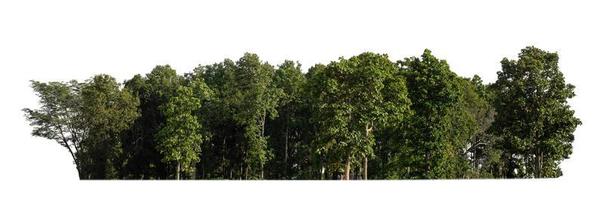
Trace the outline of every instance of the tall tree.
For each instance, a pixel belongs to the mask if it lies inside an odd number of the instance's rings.
[[[83,157],[82,161],[90,177],[96,179],[112,179],[119,178],[118,173],[123,165],[122,160],[123,151],[121,141],[121,135],[123,131],[129,128],[135,119],[139,117],[138,107],[140,101],[126,89],[122,90],[114,78],[108,75],[97,75],[85,83],[81,89],[81,115],[87,133],[82,142],[82,150],[77,153]]]
[[[498,71],[498,79],[494,86],[496,95],[495,106],[497,113],[491,131],[502,138],[497,147],[501,149],[504,162],[502,175],[508,178],[521,177],[533,177],[537,178],[550,177],[557,177],[562,175],[559,165],[562,160],[568,158],[572,151],[573,133],[577,126],[581,124],[580,120],[574,116],[574,112],[566,101],[574,96],[574,86],[566,83],[563,75],[558,66],[558,54],[544,51],[534,47],[528,47],[521,50],[518,61],[505,58],[501,61],[502,71]]]
[[[195,73],[185,73],[185,85],[191,89],[195,98],[199,99],[200,103],[200,108],[193,110],[193,113],[196,117],[199,125],[198,134],[202,136],[202,143],[198,145],[199,150],[200,152],[198,156],[200,160],[204,159],[207,160],[211,155],[211,149],[207,149],[206,152],[203,152],[204,148],[211,144],[209,141],[212,135],[210,130],[207,125],[207,122],[211,120],[212,115],[209,115],[211,109],[210,105],[216,101],[213,91],[207,85],[202,74],[198,74],[194,72]],[[204,178],[206,175],[206,167],[203,162],[197,162],[196,170],[193,178]]]
[[[207,129],[209,134],[209,140],[202,145],[205,157],[200,163],[203,172],[200,176],[204,178],[215,178],[234,179],[243,177],[243,166],[242,162],[243,150],[243,136],[241,133],[243,128],[234,121],[234,116],[235,104],[238,98],[237,91],[235,86],[236,80],[235,73],[236,65],[232,60],[226,59],[223,62],[210,65],[196,67],[190,76],[196,79],[203,79],[212,94],[212,98],[207,99],[201,109],[204,114],[203,123]]]
[[[180,179],[181,170],[187,172],[192,172],[194,166],[199,160],[199,154],[201,150],[201,145],[203,138],[199,131],[201,127],[196,115],[194,113],[199,109],[201,104],[199,98],[194,96],[192,88],[184,86],[180,86],[176,91],[176,95],[170,98],[167,104],[160,106],[166,119],[160,130],[155,136],[158,146],[156,147],[163,157],[162,162],[175,163],[175,179]]]
[[[326,65],[320,64],[316,64],[308,70],[305,75],[307,82],[305,85],[303,92],[305,98],[303,98],[302,109],[307,110],[306,119],[304,122],[306,130],[301,139],[306,144],[302,150],[307,155],[302,158],[306,161],[304,163],[309,172],[302,172],[303,176],[309,179],[336,179],[340,172],[340,159],[337,153],[329,153],[325,147],[326,143],[332,145],[333,140],[328,140],[329,138],[324,136],[325,124],[323,120],[326,116],[324,107],[325,89],[327,78],[325,74]]]
[[[348,179],[353,156],[351,151],[359,149],[351,147],[358,142],[352,140],[361,138],[361,133],[349,131],[349,119],[352,112],[352,105],[349,104],[350,97],[346,97],[348,88],[344,85],[344,81],[348,76],[349,70],[347,65],[343,65],[336,62],[332,62],[326,66],[318,65],[319,69],[310,69],[315,73],[311,80],[316,81],[311,87],[314,91],[310,93],[315,94],[314,101],[316,110],[314,115],[315,119],[313,121],[319,122],[319,130],[313,142],[315,147],[317,148],[316,152],[325,160],[327,167],[334,174],[331,176],[338,176],[342,179]],[[342,165],[345,166],[342,172]]]
[[[275,158],[269,163],[271,172],[271,178],[285,179],[297,176],[292,174],[294,166],[301,166],[303,156],[299,153],[303,153],[301,145],[302,136],[305,128],[304,120],[306,120],[305,112],[302,105],[303,101],[304,84],[306,83],[306,79],[301,70],[301,65],[292,61],[285,61],[276,71],[273,80],[275,87],[283,92],[278,102],[277,112],[280,114],[274,120],[270,120],[267,124],[267,134],[270,138],[269,142],[269,146],[273,149]]]
[[[125,177],[141,179],[166,179],[172,173],[168,170],[169,166],[165,163],[161,161],[163,157],[156,149],[157,143],[155,136],[159,131],[166,120],[164,115],[161,111],[160,107],[168,102],[171,97],[175,95],[177,88],[183,84],[184,78],[176,73],[177,72],[168,65],[160,65],[155,67],[152,71],[144,76],[136,75],[131,79],[126,81],[125,86],[140,98],[140,107],[141,116],[135,121],[133,126],[123,136],[122,143],[127,150],[125,170],[121,176]]]
[[[374,132],[401,122],[409,113],[410,100],[407,97],[407,90],[404,79],[395,66],[388,58],[386,54],[382,55],[370,53],[364,53],[349,59],[350,65],[355,70],[351,79],[350,87],[353,89],[351,102],[354,108],[352,125],[363,130],[366,142],[361,153],[363,163],[362,167],[363,171],[362,175],[364,179],[368,179],[368,158],[374,154],[373,147],[375,145]]]
[[[456,90],[461,91],[458,102],[450,107],[444,121],[447,125],[445,130],[446,134],[445,148],[446,168],[448,170],[442,178],[468,178],[480,176],[480,168],[484,162],[486,149],[485,145],[490,142],[491,136],[485,132],[492,122],[494,112],[488,101],[480,93],[483,86],[478,76],[474,76],[473,79],[456,77],[455,82]]]
[[[332,62],[324,70],[322,91],[319,95],[319,115],[323,124],[323,129],[320,139],[325,146],[319,149],[328,154],[339,155],[341,162],[344,162],[344,172],[343,179],[350,179],[351,166],[353,162],[360,162],[362,171],[359,175],[366,179],[368,178],[368,157],[373,156],[373,149],[375,142],[374,130],[385,127],[390,123],[396,123],[403,119],[409,110],[409,101],[406,95],[406,89],[403,78],[398,72],[394,64],[384,55],[369,53],[364,53],[349,59],[340,58],[339,62]],[[385,85],[393,87],[385,89]]]
[[[240,125],[244,126],[244,130],[243,135],[245,139],[244,159],[245,167],[245,178],[263,178],[264,168],[265,163],[270,159],[272,155],[267,146],[267,138],[265,134],[266,123],[269,118],[274,118],[277,114],[276,109],[278,99],[282,92],[275,87],[272,81],[274,72],[274,68],[269,64],[265,62],[263,63],[256,54],[245,53],[243,57],[238,60],[236,64],[235,74],[236,78],[236,94],[238,98],[235,104],[237,110],[234,116],[234,120]]]
[[[455,73],[451,72],[448,65],[445,60],[440,60],[431,54],[431,51],[426,49],[420,58],[415,57],[407,58],[403,61],[398,63],[404,68],[409,92],[409,97],[412,103],[411,108],[415,113],[411,120],[411,126],[406,137],[407,146],[409,149],[404,156],[408,166],[407,173],[401,176],[412,178],[442,178],[447,176],[447,172],[450,168],[447,151],[447,147],[451,134],[451,123],[447,123],[447,115],[450,115],[451,108],[459,102],[461,94],[455,83],[456,77]]]
[[[247,179],[263,179],[265,165],[272,155],[268,146],[266,131],[266,124],[268,120],[276,117],[276,110],[278,99],[282,95],[282,91],[273,84],[274,68],[266,62],[262,62],[257,55],[247,53],[236,62],[227,59],[223,62],[207,66],[201,66],[194,71],[195,76],[203,77],[208,86],[215,95],[213,99],[208,102],[208,116],[207,123],[212,136],[210,143],[215,147],[208,161],[207,166],[214,166],[217,170],[207,175],[210,176]]]
[[[493,148],[493,144],[496,140],[496,137],[488,131],[494,120],[495,110],[492,104],[493,98],[493,93],[489,85],[485,85],[480,77],[476,75],[471,79],[461,81],[463,93],[462,109],[469,115],[469,119],[473,121],[475,127],[471,129],[469,141],[465,147],[464,146],[463,154],[469,158],[471,162],[470,164],[471,170],[464,177],[472,178],[476,178],[480,177],[491,178],[493,177],[492,166],[499,162],[497,159],[497,149]]]

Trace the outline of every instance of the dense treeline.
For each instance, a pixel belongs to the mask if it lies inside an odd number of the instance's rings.
[[[300,63],[286,61],[274,67],[254,54],[246,53],[237,61],[226,59],[222,62],[197,67],[190,73],[179,75],[168,65],[156,67],[146,75],[137,75],[121,84],[109,75],[97,75],[84,82],[32,82],[33,89],[40,98],[41,108],[24,110],[33,128],[33,135],[53,139],[69,150],[81,179],[422,179],[461,178],[536,178],[561,176],[560,162],[572,153],[573,131],[581,123],[567,103],[574,95],[574,86],[567,84],[558,68],[558,55],[528,46],[520,52],[518,60],[502,59],[497,82],[486,85],[478,76],[463,78],[450,71],[447,61],[436,58],[428,49],[420,56],[392,62],[386,54],[365,53],[349,58],[341,58],[326,65],[316,64],[303,74]]]

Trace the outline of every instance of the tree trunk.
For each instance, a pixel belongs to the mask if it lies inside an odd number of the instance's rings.
[[[539,170],[540,176],[540,178],[543,178],[544,176],[542,172],[543,172],[543,168],[544,156],[542,151],[540,151],[539,169],[540,171]]]
[[[344,180],[350,180],[350,164],[351,166],[350,156],[348,156],[346,160],[345,171]]]
[[[366,155],[364,158],[363,176],[364,180],[368,180],[368,168],[367,170],[368,164],[368,160]]]
[[[508,161],[507,159],[508,164],[506,174],[507,172],[506,176],[508,176],[505,178],[515,178],[515,175],[513,165],[513,155],[512,153],[508,153]]]
[[[75,157],[75,153],[69,145],[69,144],[63,132],[62,128],[59,127],[59,131],[61,138],[69,152],[73,160],[75,165],[76,165],[76,169],[78,173],[79,178],[83,180],[84,176],[81,172],[80,167],[80,165],[76,156]],[[74,146],[77,147],[75,143],[74,142]],[[90,179],[90,178],[91,177],[87,178]]]
[[[243,166],[241,163],[240,166],[239,179],[242,180],[244,176]]]
[[[542,171],[543,153],[539,150],[541,149],[537,149],[536,157],[535,172],[535,178],[543,178]]]
[[[205,174],[206,176],[205,171],[205,163],[203,162],[201,162],[201,173],[200,177],[201,179],[205,179]]]
[[[78,177],[81,179],[84,179],[84,174],[82,174],[82,173],[79,166],[76,164],[76,169],[78,173]]]
[[[180,180],[180,172],[181,168],[180,170],[181,166],[180,161],[177,161],[176,172],[176,180]]]
[[[363,176],[364,180],[368,180],[368,159],[366,154],[364,154],[363,172]],[[367,123],[366,126],[366,135],[365,135],[368,140],[369,138],[370,133],[373,129],[372,124]]]
[[[288,167],[289,169],[288,160],[288,144],[289,128],[287,127],[285,133],[285,140],[284,157],[284,176],[287,176],[288,174]],[[287,126],[287,124],[285,125]]]
[[[247,180],[248,180],[248,176],[249,166],[246,166],[245,168],[245,172],[244,179]]]
[[[323,167],[322,163],[321,166],[320,180],[324,180],[325,178],[325,167]]]
[[[265,131],[266,115],[266,109],[265,109],[263,114],[262,121],[262,130],[261,134],[263,140],[264,139]],[[260,164],[261,175],[260,173],[260,179],[263,179],[264,173],[264,164],[262,161]]]
[[[227,136],[223,137],[223,141],[222,145],[223,149],[221,153],[222,158],[221,162],[224,163],[226,163],[226,159],[225,157],[227,150],[226,141],[226,137]],[[229,167],[229,179],[233,180],[233,166],[229,164],[228,169]],[[227,174],[226,169],[222,168],[224,169],[225,176]],[[225,165],[224,167],[226,167]]]

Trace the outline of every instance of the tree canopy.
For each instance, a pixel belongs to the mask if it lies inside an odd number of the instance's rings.
[[[388,55],[367,52],[347,58],[342,57],[326,64],[316,64],[304,72],[300,63],[289,60],[275,66],[261,60],[257,54],[246,53],[236,61],[228,59],[209,65],[200,65],[188,73],[180,75],[168,65],[158,65],[147,75],[136,75],[120,84],[111,75],[99,74],[83,82],[30,82],[40,101],[40,107],[22,109],[32,128],[32,135],[54,140],[69,151],[81,179],[343,179],[439,179],[472,178],[541,178],[561,176],[560,162],[572,155],[573,132],[581,123],[567,101],[575,96],[573,85],[566,83],[558,64],[558,54],[530,47],[521,50],[517,60],[503,58],[496,83],[486,83],[478,76],[462,77],[451,71],[447,62],[426,49],[421,56],[392,61]]]

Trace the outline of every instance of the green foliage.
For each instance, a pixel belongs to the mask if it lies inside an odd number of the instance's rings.
[[[164,179],[168,178],[172,171],[167,164],[161,161],[163,157],[157,150],[158,143],[155,139],[155,136],[166,121],[166,118],[159,107],[168,103],[169,99],[176,93],[177,88],[183,84],[184,78],[180,76],[169,65],[157,66],[146,76],[136,75],[131,79],[126,81],[125,86],[140,98],[140,108],[141,115],[128,130],[126,130],[122,137],[122,143],[126,154],[124,157],[125,166],[121,172],[122,177],[134,179]]]
[[[86,137],[82,141],[82,147],[78,153],[84,167],[91,178],[98,179],[111,179],[118,178],[118,172],[122,166],[122,147],[120,139],[122,132],[128,128],[139,115],[138,108],[140,101],[127,90],[120,90],[120,85],[116,82],[114,78],[107,75],[96,75],[81,87],[81,116],[87,131]]]
[[[517,61],[505,58],[501,61],[502,71],[498,72],[498,79],[494,86],[496,95],[495,106],[497,114],[491,131],[500,138],[496,146],[502,153],[503,164],[498,175],[509,178],[520,177],[557,177],[563,175],[558,166],[561,160],[568,158],[572,151],[573,132],[581,122],[578,118],[574,117],[574,112],[567,103],[567,99],[574,97],[574,85],[566,84],[563,75],[559,70],[558,63],[558,55],[541,50],[534,47],[528,47],[522,50]]]
[[[340,58],[339,62],[332,62],[323,69],[316,75],[318,80],[315,93],[318,106],[317,120],[320,124],[321,130],[315,143],[319,146],[316,150],[320,155],[324,155],[346,165],[345,174],[349,173],[351,162],[360,162],[374,155],[375,136],[372,130],[387,127],[393,123],[400,123],[409,112],[409,103],[403,78],[395,66],[386,55],[381,55],[370,53],[364,53],[349,59]],[[365,164],[361,168],[365,169],[369,167]],[[336,172],[340,165],[336,164]]]
[[[195,69],[191,77],[199,77],[205,81],[213,97],[206,101],[207,109],[201,109],[208,116],[204,121],[211,135],[211,139],[206,147],[210,153],[207,160],[202,163],[202,168],[210,168],[213,170],[203,170],[201,176],[209,178],[223,178],[258,179],[263,178],[265,165],[273,156],[268,147],[268,137],[265,133],[267,120],[272,119],[277,116],[276,108],[283,93],[281,89],[277,88],[273,82],[274,68],[266,62],[262,62],[255,54],[247,53],[236,62],[227,59],[224,62],[206,66],[201,66]]]
[[[271,148],[274,156],[268,163],[268,177],[275,179],[285,179],[289,177],[302,177],[301,169],[302,163],[308,166],[307,156],[310,150],[305,140],[306,127],[308,124],[306,118],[310,113],[305,109],[304,98],[304,89],[306,82],[306,78],[301,70],[301,64],[286,60],[283,64],[281,64],[275,72],[273,83],[279,93],[279,98],[276,109],[279,114],[276,118],[267,121],[267,128],[266,132],[269,137],[268,144]]]
[[[255,170],[245,177],[248,178],[262,178],[263,168],[272,155],[268,150],[267,141],[265,134],[265,126],[267,118],[273,118],[277,115],[276,108],[281,91],[276,89],[272,81],[274,70],[272,66],[267,63],[262,63],[259,59],[257,55],[246,53],[243,57],[238,60],[236,64],[236,97],[238,97],[235,103],[236,111],[234,114],[234,121],[240,125],[244,126],[245,151],[244,156],[244,162],[247,166],[246,170]]]
[[[163,113],[166,118],[166,122],[155,136],[158,144],[157,149],[163,156],[162,162],[172,163],[173,162],[177,163],[176,178],[180,177],[181,166],[183,171],[191,173],[195,165],[199,160],[200,146],[204,139],[199,131],[201,127],[194,112],[200,108],[201,104],[199,99],[194,96],[192,88],[181,86],[177,90],[175,96],[171,97],[167,104],[160,107]]]
[[[57,141],[70,152],[81,179],[275,179],[438,179],[461,178],[536,178],[561,176],[560,162],[572,154],[573,131],[581,124],[566,101],[574,96],[574,86],[567,84],[558,68],[558,55],[530,47],[521,50],[518,61],[503,59],[497,82],[486,85],[478,76],[463,78],[451,71],[446,61],[439,59],[426,49],[420,57],[412,57],[393,63],[386,54],[365,53],[324,64],[316,64],[304,73],[299,63],[287,60],[275,68],[254,54],[247,53],[235,61],[229,59],[210,65],[200,66],[182,76],[168,65],[157,66],[145,76],[137,75],[124,82],[124,88],[109,75],[97,75],[84,82],[32,82],[32,88],[41,101],[38,109],[22,109],[33,128],[32,135]]]
[[[81,179],[107,179],[118,178],[118,172],[122,166],[122,147],[120,141],[120,136],[123,131],[128,128],[139,115],[138,110],[139,100],[126,89],[122,89],[112,76],[105,75],[98,75],[82,84],[74,81],[67,83],[54,82],[42,83],[32,80],[32,86],[41,99],[42,108],[38,110],[24,109],[28,118],[34,127],[33,135],[56,140],[68,149],[72,156]]]
[[[42,137],[54,140],[64,147],[68,149],[78,172],[79,177],[82,179],[88,177],[82,171],[81,159],[78,158],[76,153],[81,149],[81,143],[85,135],[84,122],[82,121],[79,103],[80,99],[79,92],[80,84],[74,81],[68,83],[56,82],[43,83],[38,81],[31,81],[31,85],[35,93],[40,99],[41,108],[37,109],[31,109],[27,108],[23,109],[26,117],[33,129],[32,134],[34,136]]]
[[[407,149],[399,156],[408,157],[403,166],[407,166],[408,170],[398,176],[400,177],[417,178],[446,178],[455,169],[454,148],[455,144],[453,144],[455,138],[459,133],[454,132],[453,121],[450,117],[456,115],[452,113],[459,102],[462,94],[456,84],[456,75],[448,69],[449,67],[445,60],[440,60],[433,56],[429,50],[425,50],[420,58],[412,57],[399,62],[402,66],[407,79],[407,87],[409,91],[409,97],[412,103],[411,108],[415,112],[410,121],[410,127],[403,140]]]

